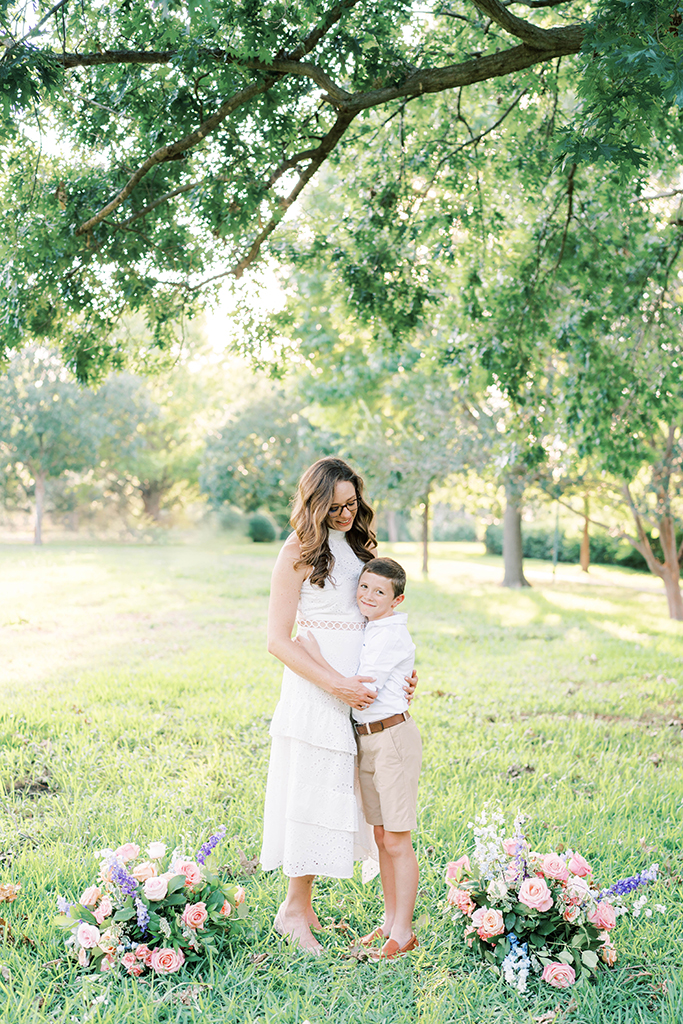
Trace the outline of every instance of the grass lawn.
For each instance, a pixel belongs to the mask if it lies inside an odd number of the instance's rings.
[[[554,583],[547,563],[528,563],[531,590],[501,590],[501,560],[481,556],[475,544],[435,544],[429,582],[422,581],[415,544],[384,545],[409,571],[406,607],[417,648],[420,684],[414,710],[426,744],[416,845],[421,868],[419,951],[399,962],[371,965],[345,956],[353,936],[369,931],[380,919],[380,882],[321,880],[315,887],[327,954],[316,961],[281,944],[270,925],[285,888],[281,873],[243,877],[251,913],[229,955],[198,973],[144,983],[102,975],[82,978],[64,954],[62,934],[52,926],[57,893],[76,900],[98,868],[91,851],[128,840],[186,842],[192,850],[222,822],[229,828],[218,859],[240,874],[240,856],[258,854],[269,740],[267,726],[278,696],[280,670],[264,649],[268,583],[276,548],[223,539],[212,544],[146,547],[55,544],[40,550],[21,545],[0,547],[0,881],[23,884],[16,903],[0,905],[12,936],[0,925],[0,1018],[4,1024],[50,1021],[142,1024],[169,1021],[253,1024],[383,1024],[494,1024],[631,1024],[679,1024],[683,1019],[683,902],[681,898],[683,795],[683,626],[668,621],[664,593],[650,576],[596,567],[586,579],[573,566],[560,566]],[[662,880],[648,890],[649,901],[666,905],[666,915],[620,919],[615,934],[620,959],[613,970],[601,970],[596,984],[562,992],[534,982],[521,998],[465,949],[458,926],[443,914],[445,864],[471,848],[468,822],[489,798],[498,801],[511,819],[522,810],[536,850],[573,846],[590,861],[604,885],[658,862]]]

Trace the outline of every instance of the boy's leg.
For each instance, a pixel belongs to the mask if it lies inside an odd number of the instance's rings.
[[[386,857],[390,863],[389,871],[393,886],[394,913],[391,928],[390,936],[401,948],[408,942],[412,934],[412,924],[419,879],[419,869],[410,831],[394,832],[383,829],[383,845]],[[385,906],[387,898],[387,891],[385,887]],[[384,887],[384,873],[382,873],[382,882]]]
[[[384,838],[385,833],[383,826],[374,826],[374,834],[379,853],[380,873],[382,885],[384,905],[384,919],[381,926],[384,937],[390,936],[395,917],[396,901],[396,892],[393,861],[385,847]]]

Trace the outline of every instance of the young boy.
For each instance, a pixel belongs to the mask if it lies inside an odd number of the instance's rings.
[[[421,766],[422,746],[419,730],[408,712],[408,701],[404,690],[406,678],[413,670],[415,648],[407,628],[407,615],[394,611],[404,600],[405,570],[391,558],[375,558],[365,564],[359,579],[356,596],[359,609],[367,619],[357,674],[375,678],[375,684],[365,684],[378,692],[375,700],[364,710],[353,710],[353,721],[358,740],[360,785],[366,819],[373,827],[379,854],[384,903],[384,921],[360,942],[368,947],[382,938],[386,941],[370,955],[375,959],[389,959],[417,948],[418,940],[411,928],[418,885],[418,864],[412,844],[411,831],[415,828],[418,780]],[[321,658],[316,640],[300,638],[315,658]]]

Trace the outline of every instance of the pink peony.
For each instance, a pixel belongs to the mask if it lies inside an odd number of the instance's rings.
[[[105,895],[97,907],[94,911],[94,915],[98,924],[102,924],[104,920],[111,916],[113,909],[112,901],[108,895]]]
[[[474,912],[472,916],[472,925],[475,927],[480,938],[484,940],[488,940],[504,932],[504,921],[501,913],[497,909],[481,907]]]
[[[143,889],[145,897],[151,901],[157,901],[161,900],[167,895],[168,887],[167,879],[163,876],[152,876],[145,881]]]
[[[457,860],[447,864],[446,873],[445,877],[447,882],[451,883],[459,881],[463,876],[471,874],[471,867],[468,855],[464,855]]]
[[[138,882],[144,882],[148,879],[157,875],[158,873],[156,865],[155,865],[149,861],[145,861],[133,869],[132,874]]]
[[[181,918],[184,924],[189,928],[194,930],[203,928],[208,916],[205,903],[199,902],[195,904],[187,904],[182,913]]]
[[[585,859],[579,853],[572,853],[568,861],[567,865],[570,872],[581,877],[586,877],[592,873],[592,869]]]
[[[563,919],[569,923],[575,923],[579,918],[581,914],[580,906],[575,905],[569,905],[563,913]]]
[[[229,917],[232,912],[232,906],[228,900],[226,899],[220,909],[219,914],[225,917]]]
[[[181,859],[176,861],[173,865],[173,870],[175,875],[184,874],[186,879],[186,886],[198,885],[203,879],[201,868],[195,862]]]
[[[546,877],[556,879],[560,881],[567,881],[569,876],[565,862],[557,853],[549,853],[543,857],[542,864],[542,868],[543,872]]]
[[[92,949],[96,947],[100,940],[100,931],[96,926],[84,922],[79,925],[76,933],[76,937],[79,944],[86,949]]]
[[[135,950],[135,955],[138,959],[143,961],[146,966],[150,966],[152,952],[146,944],[140,943]]]
[[[235,891],[234,898],[236,905],[242,904],[245,900],[246,896],[246,892],[242,886],[238,886]]]
[[[608,931],[614,927],[616,923],[616,915],[612,905],[605,902],[599,902],[587,913],[587,918],[589,922],[599,929]]]
[[[557,962],[545,965],[542,975],[542,980],[554,987],[561,988],[566,988],[572,986],[575,982],[576,978],[574,968],[568,964]]]
[[[553,900],[552,895],[544,879],[536,877],[526,879],[520,887],[518,897],[519,901],[532,909],[538,910],[543,912],[549,910],[553,904]]]
[[[470,917],[476,909],[476,905],[467,891],[451,886],[448,892],[447,899],[448,903],[454,906],[463,913]]]
[[[518,851],[519,840],[516,838],[508,838],[503,840],[503,849],[506,855],[510,857],[515,856]]]
[[[131,861],[140,855],[140,848],[137,844],[128,842],[120,846],[114,851],[114,855],[125,863]]]
[[[599,956],[608,967],[612,967],[616,963],[617,957],[617,952],[615,947],[608,938],[599,949]]]
[[[176,972],[183,966],[185,959],[182,949],[177,950],[167,947],[163,947],[153,951],[150,961],[151,968],[158,974],[168,974]]]
[[[80,904],[85,907],[90,907],[95,905],[98,899],[102,896],[102,892],[100,888],[94,885],[92,885],[85,890],[82,894],[79,901]]]

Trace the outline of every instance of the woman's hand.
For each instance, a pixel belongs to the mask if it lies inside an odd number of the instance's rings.
[[[334,686],[333,695],[351,707],[357,710],[364,710],[371,705],[376,698],[378,692],[374,689],[369,689],[366,683],[374,683],[374,677],[358,676],[344,678]]]
[[[410,677],[405,677],[406,683],[408,684],[404,689],[407,695],[408,703],[412,702],[418,682],[418,676],[414,668]]]

